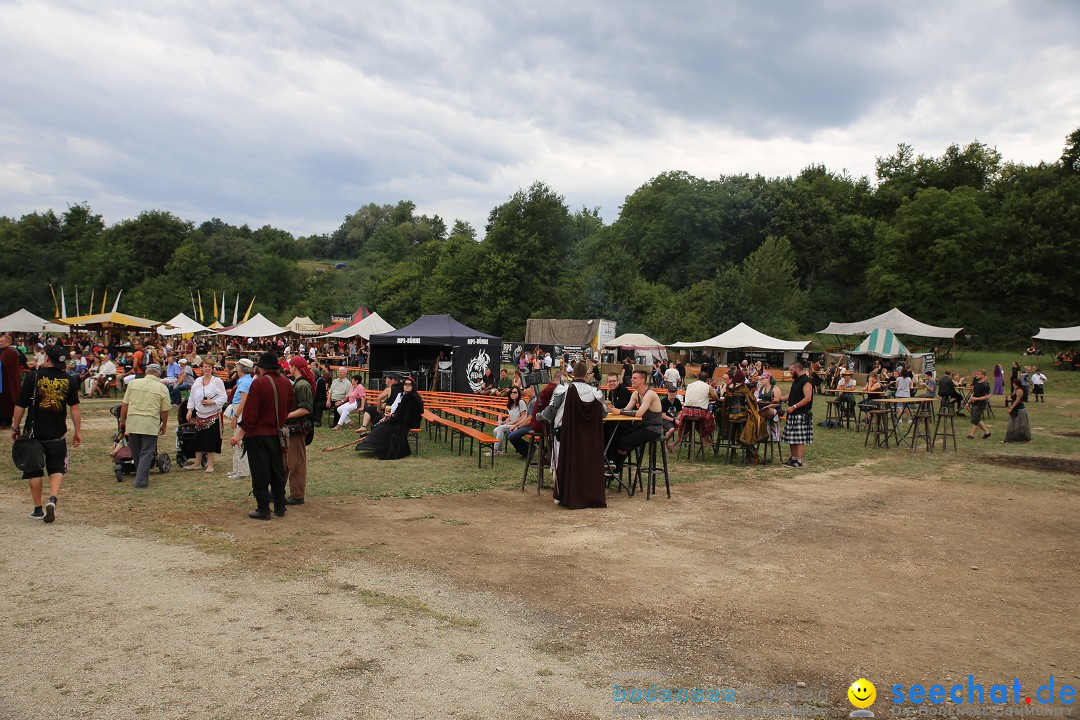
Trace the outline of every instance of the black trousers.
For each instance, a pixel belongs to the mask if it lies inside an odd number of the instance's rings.
[[[660,438],[662,434],[650,428],[639,428],[631,431],[623,431],[613,442],[608,457],[614,462],[617,472],[621,472],[624,461],[631,451],[653,440]]]
[[[268,511],[271,499],[277,509],[285,508],[285,488],[286,476],[283,458],[278,437],[273,436],[244,436],[243,441],[251,473],[252,491],[260,511]]]

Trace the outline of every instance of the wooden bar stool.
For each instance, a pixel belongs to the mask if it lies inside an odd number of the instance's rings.
[[[949,439],[951,438],[955,452],[957,448],[954,422],[956,415],[952,408],[951,404],[943,403],[942,409],[938,411],[936,422],[931,445],[935,445],[940,434],[942,441],[942,447],[943,451],[947,451]]]
[[[537,469],[536,483],[538,496],[543,486],[544,468],[551,466],[546,453],[551,444],[548,430],[546,428],[541,432],[529,432],[529,447],[523,471],[523,477],[521,489],[523,492],[527,483],[530,470],[534,465]]]
[[[705,457],[705,440],[703,432],[703,427],[704,419],[692,418],[684,418],[680,430],[680,445],[679,454],[681,454],[681,445],[688,445],[687,459],[693,461],[695,454],[695,442],[697,445],[697,449],[696,453],[703,461]]]
[[[656,493],[656,476],[662,472],[665,479],[667,498],[671,497],[666,448],[662,436],[637,448],[636,455],[636,462],[637,470],[633,480],[630,484],[631,493],[638,487],[645,487],[647,500]],[[658,445],[662,466],[657,466],[657,449]],[[642,480],[642,474],[647,475],[643,484]],[[646,449],[648,453],[648,459],[645,460]]]
[[[912,415],[911,442],[911,450],[914,451],[917,442],[921,439],[924,441],[927,452],[932,452],[934,444],[934,437],[931,433],[930,422],[933,417],[933,413],[929,409],[925,410],[921,409]]]
[[[779,462],[783,462],[783,446],[780,442],[778,433],[774,438],[773,431],[773,424],[769,423],[765,438],[760,441],[758,445],[761,459],[763,464],[770,464],[774,455]]]
[[[839,427],[840,423],[839,419],[840,409],[839,400],[835,399],[831,399],[826,402],[827,410],[825,420],[825,427],[830,428]]]
[[[890,425],[892,410],[873,410],[867,412],[867,432],[864,447],[868,446],[872,435],[874,439],[874,448],[881,447],[889,448],[889,437],[893,431]]]

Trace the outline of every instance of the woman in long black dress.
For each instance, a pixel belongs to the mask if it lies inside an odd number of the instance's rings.
[[[1009,399],[1008,412],[1009,418],[1004,442],[1008,443],[1017,442],[1027,443],[1031,441],[1031,428],[1025,404],[1027,393],[1019,377],[1011,377],[1012,393]]]
[[[367,436],[358,446],[358,450],[372,452],[381,459],[398,459],[410,455],[409,434],[411,429],[420,427],[424,408],[423,401],[415,390],[415,383],[413,377],[408,377],[403,380],[401,393],[379,423],[375,425]]]

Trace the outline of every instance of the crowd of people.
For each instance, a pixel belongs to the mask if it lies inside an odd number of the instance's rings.
[[[166,433],[172,408],[177,408],[179,422],[194,426],[193,456],[184,469],[213,473],[226,437],[232,446],[230,479],[250,478],[256,505],[250,517],[265,520],[305,501],[308,443],[323,422],[337,431],[358,423],[356,449],[390,460],[409,455],[409,432],[419,426],[424,407],[413,377],[388,378],[385,388],[371,399],[361,377],[343,363],[363,363],[367,348],[358,341],[306,342],[302,339],[230,340],[226,343],[108,338],[78,333],[64,345],[52,338],[0,336],[0,427],[10,427],[17,438],[24,418],[45,451],[41,469],[24,471],[35,504],[31,516],[52,522],[67,465],[66,420],[69,411],[74,427],[72,447],[82,443],[79,399],[122,394],[118,423],[136,463],[135,488],[147,488],[159,437]],[[995,366],[992,385],[985,370],[977,370],[970,379],[951,372],[914,374],[910,368],[874,363],[860,389],[848,358],[825,364],[790,364],[790,389],[784,394],[767,364],[745,360],[720,372],[707,354],[690,378],[685,362],[657,360],[649,371],[638,368],[628,357],[617,372],[604,373],[595,358],[554,357],[540,349],[516,356],[514,370],[486,371],[481,392],[505,398],[506,405],[496,421],[494,454],[502,455],[512,448],[524,459],[527,434],[552,427],[556,446],[592,452],[561,433],[568,409],[581,423],[597,415],[634,415],[638,421],[628,430],[611,422],[600,439],[612,473],[620,474],[627,457],[646,442],[664,441],[669,449],[695,429],[709,443],[725,434],[749,448],[767,435],[789,446],[789,467],[804,467],[806,446],[813,443],[812,400],[821,390],[835,391],[839,403],[853,410],[860,392],[864,409],[874,408],[878,398],[936,397],[960,416],[970,416],[970,438],[992,436],[984,418],[994,396],[1002,396],[1009,419],[1003,442],[1030,442],[1029,403],[1044,402],[1046,377],[1037,366],[1013,362],[1006,395],[1004,367]],[[588,492],[563,498],[564,505],[591,506],[604,499]],[[49,477],[49,496],[44,496],[43,477]],[[544,372],[548,382],[539,384],[537,373]],[[899,407],[901,422],[911,410]]]

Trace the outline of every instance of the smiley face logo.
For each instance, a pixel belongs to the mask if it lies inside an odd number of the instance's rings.
[[[876,688],[872,683],[864,678],[861,678],[852,683],[848,690],[848,698],[852,705],[860,709],[865,709],[872,705],[876,699]]]

